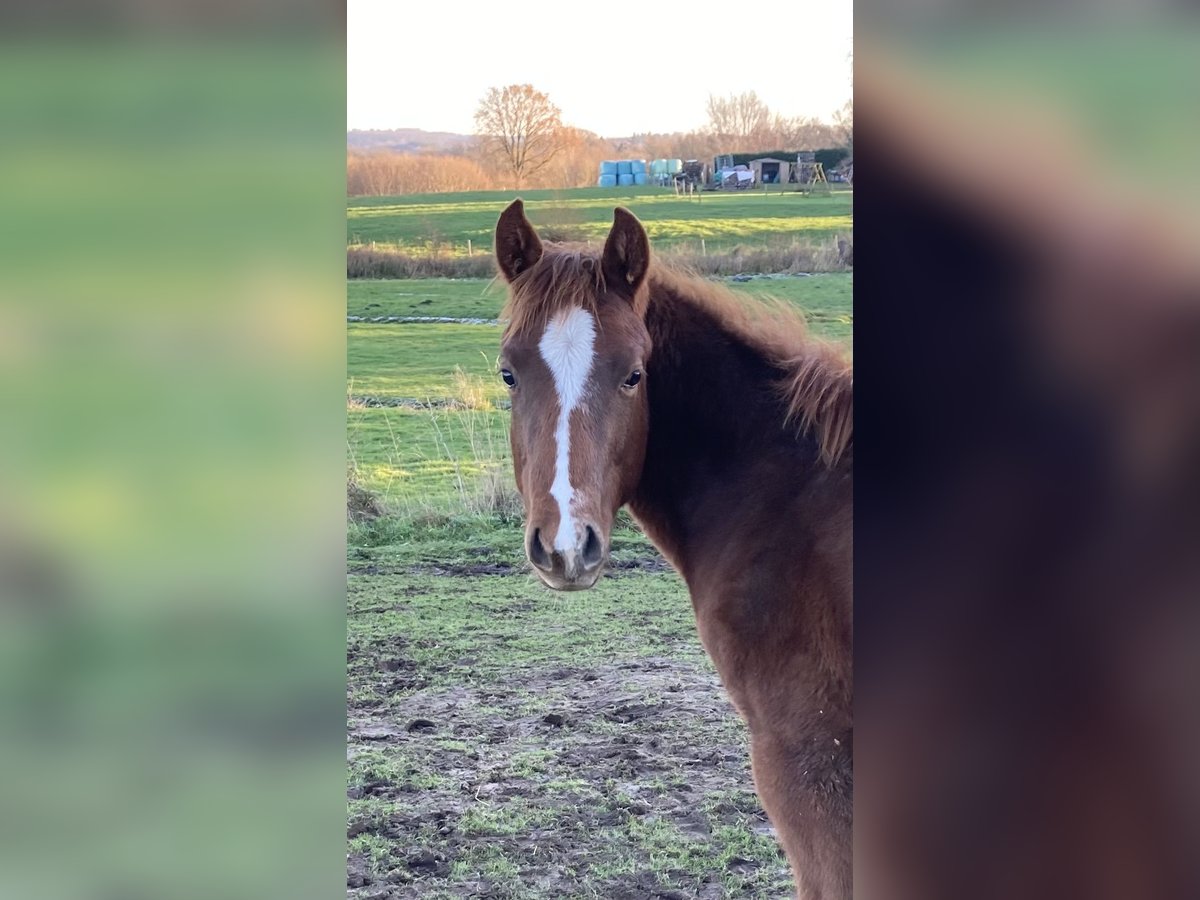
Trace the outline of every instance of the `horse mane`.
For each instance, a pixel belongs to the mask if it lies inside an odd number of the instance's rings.
[[[775,388],[784,407],[783,426],[815,435],[823,462],[832,467],[844,457],[853,440],[853,369],[842,349],[811,334],[800,311],[781,301],[750,300],[683,267],[653,257],[646,282],[635,304],[651,303],[698,307],[713,317],[726,332],[757,353],[780,373]],[[500,316],[508,321],[506,335],[541,328],[562,309],[581,307],[595,314],[606,289],[598,252],[581,246],[548,246],[538,262],[511,281],[508,299]]]
[[[853,438],[853,367],[843,350],[833,343],[812,335],[800,310],[780,300],[748,299],[683,267],[655,260],[649,273],[652,302],[659,303],[668,298],[683,305],[693,304],[713,316],[725,331],[756,352],[781,373],[775,388],[785,407],[783,423],[795,429],[797,434],[810,433],[816,437],[822,459],[830,468],[838,463],[851,447]]]

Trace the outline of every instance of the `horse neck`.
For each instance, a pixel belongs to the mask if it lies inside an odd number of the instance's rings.
[[[719,313],[702,303],[652,281],[646,322],[654,347],[646,372],[650,425],[643,474],[629,506],[648,534],[687,578],[688,556],[704,549],[691,546],[699,519],[710,516],[729,498],[751,499],[762,492],[764,480],[785,473],[790,487],[810,477],[821,465],[817,442],[808,435],[797,436],[794,429],[785,423],[786,407],[775,386],[783,373],[765,353],[725,323]]]

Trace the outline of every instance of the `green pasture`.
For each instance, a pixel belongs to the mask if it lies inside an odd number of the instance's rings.
[[[483,411],[419,410],[400,408],[351,408],[348,412],[348,456],[360,485],[376,494],[389,511],[405,516],[433,509],[453,509],[479,489],[490,474],[508,476],[508,411]]]
[[[456,397],[455,373],[458,368],[470,374],[489,375],[495,372],[494,363],[499,351],[500,330],[495,326],[484,325],[398,324],[374,324],[352,323],[348,325],[347,356],[348,390],[352,395],[382,397],[403,397],[424,400]]]
[[[397,316],[495,319],[499,316],[505,299],[505,286],[498,280],[476,279],[392,279],[370,280],[355,279],[348,282],[347,307],[348,315],[366,318]],[[768,278],[757,277],[743,283],[721,278],[721,283],[735,291],[755,296],[772,297],[791,303],[802,309],[814,330],[826,337],[847,340],[850,336],[852,309],[852,273],[829,273],[809,276]],[[351,372],[355,371],[354,344],[381,326],[350,323]]]
[[[778,190],[704,193],[701,200],[679,197],[667,188],[593,188],[564,191],[521,191],[530,220],[550,238],[601,241],[610,228],[614,206],[625,206],[641,219],[656,248],[716,251],[728,251],[740,246],[767,246],[828,239],[852,229],[852,193],[846,189],[814,194]],[[434,251],[464,254],[468,252],[491,253],[493,232],[498,215],[513,198],[514,192],[493,191],[395,197],[350,198],[347,216],[347,238],[350,245],[375,244],[417,253]]]
[[[352,279],[347,282],[347,314],[353,316],[371,317],[386,316],[433,316],[493,319],[497,317],[505,299],[505,285],[501,280],[428,278],[424,279]]]

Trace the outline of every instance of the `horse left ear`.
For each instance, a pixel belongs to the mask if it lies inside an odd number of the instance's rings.
[[[511,282],[521,273],[532,267],[542,257],[543,247],[536,232],[525,216],[522,199],[516,198],[502,213],[497,223],[495,234],[495,249],[498,265],[506,280]]]
[[[605,244],[602,256],[602,266],[606,282],[609,287],[633,297],[645,279],[649,267],[650,249],[648,238],[643,227],[636,217],[626,209],[618,207],[614,212],[614,223]]]

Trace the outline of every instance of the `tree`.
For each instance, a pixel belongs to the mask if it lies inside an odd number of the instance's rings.
[[[770,138],[764,142],[764,146],[794,150],[813,150],[839,143],[841,139],[833,126],[813,118],[774,116],[769,132]]]
[[[536,180],[548,187],[578,187],[595,185],[599,162],[611,155],[611,144],[592,132],[565,125],[560,132],[558,144],[560,149],[552,164],[543,170],[543,177]]]
[[[853,98],[850,98],[835,115],[834,120],[835,127],[844,145],[850,150],[852,156],[853,148]]]
[[[850,69],[850,83],[851,95],[834,116],[834,124],[840,135],[844,145],[850,152],[849,157],[853,158],[853,49],[846,54]]]
[[[709,119],[709,130],[719,136],[737,141],[745,141],[760,135],[770,127],[772,118],[770,110],[753,90],[745,93],[723,97],[708,96],[706,107]]]
[[[551,102],[548,95],[527,84],[488,89],[475,114],[476,133],[485,152],[496,158],[505,170],[512,174],[515,189],[520,189],[526,180],[549,163],[561,149],[562,126],[560,109]]]

